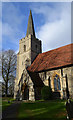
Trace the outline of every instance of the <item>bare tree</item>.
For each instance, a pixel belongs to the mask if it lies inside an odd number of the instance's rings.
[[[14,83],[14,81],[16,73],[16,55],[14,51],[12,50],[8,50],[6,51],[2,51],[2,75],[5,86],[5,92],[6,96],[7,96],[9,84],[12,85],[10,84]]]

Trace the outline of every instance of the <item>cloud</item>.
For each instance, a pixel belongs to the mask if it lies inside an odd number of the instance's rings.
[[[3,45],[2,47],[7,49],[7,48],[10,43],[11,45],[10,45],[13,50],[14,48],[16,50],[18,48],[19,40],[20,39],[24,36],[24,34],[22,28],[23,27],[21,27],[25,17],[21,12],[19,8],[18,9],[18,5],[16,8],[15,4],[11,3],[4,4],[3,2],[3,12],[2,27],[2,31]],[[13,48],[12,47],[12,43],[13,44]],[[8,50],[10,48],[9,46]],[[15,45],[16,47],[14,47]]]
[[[44,20],[43,24],[36,26],[37,31],[36,32],[38,38],[42,40],[43,44],[43,51],[45,51],[59,47],[63,45],[69,44],[71,41],[70,36],[71,38],[71,23],[70,19],[71,15],[70,7],[70,3],[48,3],[41,3],[37,2],[39,3],[31,4],[27,7],[31,9],[36,16],[40,14],[42,17],[41,19]],[[18,51],[19,38],[20,39],[24,37],[24,29],[23,31],[22,27],[24,24],[25,17],[26,17],[21,9],[19,8],[22,8],[18,6],[20,6],[20,4],[16,5],[16,3],[10,3],[4,4],[3,2],[3,16],[2,27],[3,31],[2,32],[3,38],[3,42],[7,44],[9,43],[10,46],[17,51]],[[9,47],[5,45],[4,45],[4,47]],[[41,20],[38,22],[40,23]],[[25,9],[26,11],[26,8]],[[14,46],[11,46],[12,45]]]
[[[1,37],[0,42],[0,50],[2,50],[2,21],[0,19],[0,39]]]
[[[73,1],[71,4],[71,41],[73,44]]]
[[[71,7],[70,3],[56,3],[54,4],[49,6],[47,5],[41,6],[37,6],[34,8],[33,9],[36,14],[42,14],[44,16],[43,19],[45,18],[45,23],[40,27],[39,28],[37,32],[37,36],[42,40],[43,44],[43,51],[46,51],[52,49],[56,49],[54,48],[58,47],[71,43],[71,14],[70,7]]]
[[[18,6],[16,6],[15,4],[12,3],[7,3],[7,4],[5,3],[5,4],[3,3],[3,13],[4,13],[3,20],[4,22],[7,22],[12,25],[11,26],[13,25],[14,26],[16,27],[18,24],[21,24],[25,16],[23,16],[23,14],[21,12]],[[20,17],[19,15],[21,15]],[[4,8],[5,8],[5,9]],[[12,23],[12,24],[11,24]]]
[[[8,36],[9,36],[11,39],[13,35],[14,37],[13,33],[14,34],[13,30],[15,30],[11,27],[13,26],[9,26],[11,25],[7,23],[3,23],[2,28],[3,26],[3,33],[2,31],[3,35]]]
[[[19,26],[16,27],[13,27],[9,23],[3,23],[2,28],[3,31],[2,31],[2,35],[9,38],[8,42],[10,39],[11,43],[14,43],[14,44],[17,43],[17,41],[19,39],[23,36],[23,31],[20,31]],[[4,43],[4,40],[7,40],[7,39],[5,39],[3,40]],[[19,34],[21,35],[19,36]],[[17,40],[15,40],[16,38]],[[20,38],[19,38],[20,37]]]
[[[43,50],[45,51],[51,49],[55,49],[53,48],[59,47],[63,45],[71,43],[70,35],[70,31],[68,30],[70,30],[70,26],[65,26],[67,25],[64,21],[60,20],[61,21],[56,21],[52,23],[47,23],[41,27],[40,31],[38,31],[38,35],[39,37],[43,42]]]

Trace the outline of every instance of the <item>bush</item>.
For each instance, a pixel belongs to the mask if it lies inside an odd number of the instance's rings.
[[[44,86],[41,91],[41,93],[42,99],[47,100],[52,99],[52,89],[50,87],[46,86]]]

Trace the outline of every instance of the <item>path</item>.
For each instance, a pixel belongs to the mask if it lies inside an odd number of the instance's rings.
[[[16,101],[16,102],[7,107],[5,111],[3,111],[2,116],[2,120],[16,120],[19,108],[21,102],[20,101]]]

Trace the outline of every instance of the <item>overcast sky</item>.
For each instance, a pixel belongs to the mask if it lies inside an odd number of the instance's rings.
[[[42,48],[43,52],[48,51],[52,49],[58,48],[58,47],[66,45],[71,43],[71,3],[63,2],[46,2],[42,3],[38,2],[37,3],[33,2],[29,3],[23,2],[3,2],[2,5],[2,47],[5,49],[15,49],[13,50],[18,51],[19,47],[19,40],[26,36],[27,26],[29,14],[30,9],[32,10],[33,20],[34,20],[34,24],[36,35],[36,37],[40,39],[42,42]]]

